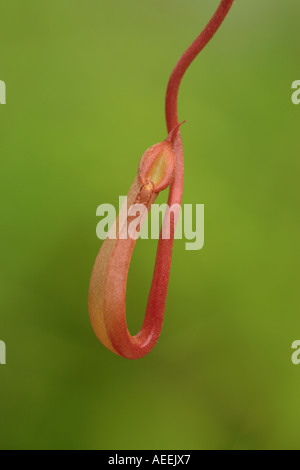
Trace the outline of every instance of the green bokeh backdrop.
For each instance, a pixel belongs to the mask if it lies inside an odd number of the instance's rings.
[[[11,0],[1,4],[0,57],[0,77],[7,85],[7,106],[0,106],[1,200],[0,337],[7,345],[7,366],[0,366],[0,448],[85,449],[209,449],[300,448],[300,368],[291,364],[291,343],[300,337],[299,296],[299,130],[300,108],[291,104],[291,83],[300,78],[299,55],[299,1],[238,0],[224,26],[191,68],[182,85],[179,102],[180,118],[189,121],[182,130],[185,155],[184,203],[205,203],[205,248],[199,252],[185,251],[183,241],[176,241],[163,331],[159,342],[151,354],[139,361],[128,361],[111,354],[96,340],[88,320],[87,297],[90,273],[101,242],[96,238],[96,207],[103,202],[117,204],[118,196],[126,194],[136,172],[139,159],[146,148],[165,138],[164,97],[168,77],[179,56],[201,30],[216,7],[218,0],[117,0],[110,2],[95,0]],[[137,332],[142,322],[153,269],[156,241],[139,241],[129,274],[127,311],[130,331]]]

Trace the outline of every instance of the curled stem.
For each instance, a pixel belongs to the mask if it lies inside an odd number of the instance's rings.
[[[165,106],[167,127],[169,132],[178,125],[178,110],[177,112],[178,95],[181,82],[188,68],[203,49],[216,33],[227,15],[234,1],[235,0],[222,0],[217,10],[205,28],[197,38],[185,52],[176,65],[170,77],[167,89]]]
[[[116,239],[107,238],[104,242],[96,260],[92,274],[89,293],[89,312],[92,325],[96,335],[103,344],[114,353],[129,359],[138,359],[149,353],[157,342],[161,332],[164,316],[171,264],[174,235],[178,216],[171,212],[164,219],[157,250],[154,272],[144,320],[141,330],[137,335],[131,336],[128,330],[126,322],[126,288],[128,272],[132,254],[136,241],[129,236],[124,236],[123,226],[119,215],[116,221],[117,233]],[[172,72],[167,89],[166,100],[166,119],[169,136],[164,142],[152,147],[143,155],[139,168],[138,174],[134,180],[127,197],[126,226],[130,220],[129,209],[132,204],[142,204],[148,212],[160,191],[170,186],[168,202],[169,207],[181,204],[183,183],[183,155],[182,142],[179,127],[177,107],[178,94],[181,81],[188,67],[213,36],[224,20],[234,0],[222,0],[215,14],[204,30],[183,55]],[[166,224],[170,224],[169,238],[163,238]]]

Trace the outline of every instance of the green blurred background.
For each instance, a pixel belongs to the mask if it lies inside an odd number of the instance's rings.
[[[180,119],[189,121],[182,129],[185,157],[184,204],[205,203],[205,248],[199,252],[184,250],[185,241],[176,241],[163,332],[155,349],[141,361],[129,361],[113,355],[98,342],[88,321],[87,298],[90,273],[101,243],[96,237],[96,207],[103,202],[117,204],[119,195],[125,195],[136,173],[139,158],[148,147],[165,138],[164,95],[169,75],[180,55],[202,29],[217,6],[217,0],[116,0],[112,2],[93,0],[11,0],[1,4],[0,57],[0,78],[7,84],[7,106],[0,106],[1,198],[0,337],[7,345],[7,366],[0,366],[0,448],[5,449],[253,449],[300,448],[300,368],[291,363],[291,343],[300,337],[299,296],[299,130],[300,108],[291,104],[291,83],[300,78],[299,27],[300,3],[295,0],[238,0],[221,30],[191,68],[182,85],[179,103]],[[156,241],[139,241],[129,273],[127,306],[129,330],[136,333],[142,324],[153,269]]]

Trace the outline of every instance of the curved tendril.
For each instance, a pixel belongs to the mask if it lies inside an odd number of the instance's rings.
[[[92,325],[96,335],[103,344],[114,353],[129,359],[138,359],[149,353],[157,342],[161,332],[164,316],[171,264],[174,236],[178,213],[170,211],[164,218],[156,255],[155,266],[144,321],[140,331],[136,336],[131,336],[127,327],[125,306],[127,277],[132,254],[136,241],[128,233],[127,227],[130,220],[129,209],[134,203],[142,204],[144,208],[148,212],[160,191],[170,186],[168,202],[169,208],[181,205],[183,182],[183,155],[182,142],[179,127],[177,107],[178,94],[181,81],[188,67],[213,36],[224,20],[234,0],[222,0],[215,14],[204,30],[183,55],[172,72],[167,89],[166,100],[166,119],[169,136],[166,141],[151,148],[144,155],[140,163],[139,172],[134,181],[128,194],[124,229],[124,221],[120,213],[113,228],[116,229],[117,236],[115,240],[108,236],[104,242],[96,260],[92,274],[89,293],[89,312]],[[169,238],[163,238],[162,233],[168,233],[169,228]]]
[[[178,94],[181,82],[188,68],[203,49],[216,33],[226,17],[234,1],[235,0],[222,0],[217,10],[203,31],[185,52],[176,65],[170,77],[166,94],[166,103],[165,107],[166,111],[166,119],[168,131],[169,132],[178,125],[178,113],[177,108],[178,98]]]

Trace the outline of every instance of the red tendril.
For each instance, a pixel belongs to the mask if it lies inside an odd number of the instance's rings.
[[[104,242],[96,260],[91,279],[89,295],[89,310],[91,323],[98,338],[111,351],[123,357],[130,359],[138,359],[149,353],[157,342],[161,332],[164,316],[171,264],[174,235],[177,219],[173,212],[164,217],[162,232],[165,225],[170,223],[170,235],[168,239],[163,238],[161,232],[157,250],[154,272],[144,320],[141,330],[137,335],[131,336],[127,327],[125,306],[127,277],[132,254],[136,241],[128,235],[128,223],[132,218],[127,212],[127,217],[125,221],[120,213],[116,221],[117,235],[116,239],[107,238]],[[165,141],[150,148],[143,156],[139,167],[139,171],[132,185],[127,197],[127,209],[136,203],[142,204],[148,212],[160,191],[170,186],[168,202],[169,207],[181,204],[183,183],[183,151],[178,119],[177,105],[179,88],[183,77],[189,66],[214,35],[222,23],[235,0],[222,0],[216,12],[204,30],[183,55],[172,72],[167,89],[166,100],[166,119],[169,136]]]

